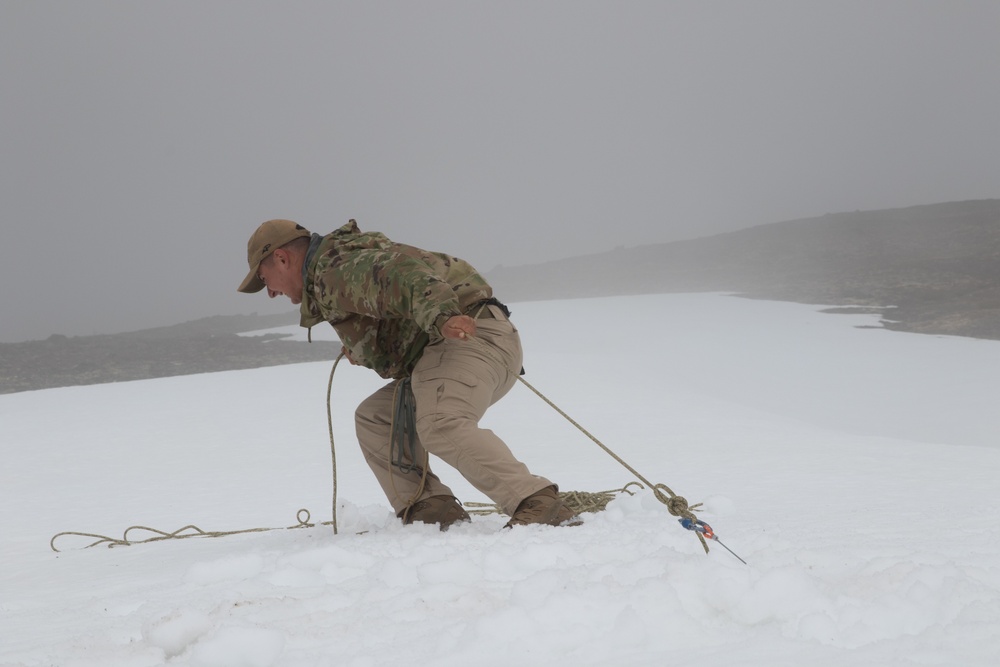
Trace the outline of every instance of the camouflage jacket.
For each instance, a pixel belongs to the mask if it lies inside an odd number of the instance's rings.
[[[361,232],[353,220],[326,236],[313,235],[303,268],[303,296],[300,311],[302,326],[309,328],[323,321],[331,322],[352,361],[374,370],[385,379],[408,377],[427,343],[441,338],[439,328],[448,317],[466,312],[474,304],[492,296],[492,289],[471,265],[458,258],[393,242],[379,232]]]

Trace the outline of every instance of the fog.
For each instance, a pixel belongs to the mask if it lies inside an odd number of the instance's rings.
[[[328,232],[352,218],[397,240],[462,256],[483,270],[713,234],[760,224],[823,214],[999,196],[1000,4],[993,2],[503,2],[20,2],[0,1],[0,196],[4,242],[0,342],[133,330],[212,315],[291,310],[290,304],[235,292],[246,270],[245,241],[259,222],[274,217],[293,218],[316,232]]]

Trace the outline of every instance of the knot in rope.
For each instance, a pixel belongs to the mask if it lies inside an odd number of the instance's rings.
[[[663,484],[657,484],[652,487],[654,495],[661,503],[665,504],[669,512],[674,516],[692,521],[697,522],[697,518],[694,512],[703,505],[700,502],[689,506],[688,502],[685,498],[674,493],[670,488]],[[706,553],[710,550],[704,537],[700,532],[695,532]]]
[[[668,510],[672,515],[684,518],[689,518],[693,515],[685,498],[681,496],[675,496],[666,503]]]
[[[687,499],[682,496],[676,495],[665,484],[658,484],[653,487],[654,496],[662,503],[666,505],[669,512],[676,517],[694,519],[696,518],[693,512],[702,505],[701,502],[689,507]]]

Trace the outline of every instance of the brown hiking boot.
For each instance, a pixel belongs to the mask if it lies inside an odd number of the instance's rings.
[[[508,522],[504,527],[509,528],[519,525],[542,524],[556,526],[575,526],[581,524],[572,510],[564,504],[558,495],[554,486],[548,486],[522,500]]]
[[[427,497],[415,503],[410,507],[400,512],[398,516],[402,519],[404,524],[419,522],[440,525],[440,530],[445,531],[452,525],[459,522],[467,522],[471,520],[469,515],[455,497],[442,495]]]

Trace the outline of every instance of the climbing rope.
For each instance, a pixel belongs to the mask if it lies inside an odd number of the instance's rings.
[[[672,515],[694,522],[699,521],[694,513],[702,504],[689,505],[685,498],[676,494],[664,484],[654,484],[645,477],[571,417],[546,396],[527,381],[518,373],[514,372],[506,362],[490,349],[486,342],[473,336],[471,340],[479,344],[484,351],[516,377],[523,384],[602,449],[652,490],[655,498],[665,505]],[[706,553],[710,551],[703,533],[694,531]]]
[[[256,528],[228,531],[206,531],[194,525],[189,525],[172,532],[167,532],[140,525],[131,526],[125,530],[121,539],[98,534],[72,531],[59,532],[50,539],[50,548],[56,552],[60,551],[55,545],[58,538],[66,536],[75,536],[93,538],[97,539],[83,548],[87,548],[105,544],[109,547],[120,546],[127,546],[171,539],[182,539],[196,537],[220,537],[248,533],[268,532],[278,530],[288,530],[313,527],[318,524],[310,523],[311,516],[309,511],[305,509],[300,509],[296,516],[298,523],[289,527]],[[141,539],[132,539],[129,534],[134,531],[145,531],[154,535]],[[318,525],[330,525],[332,522],[323,522]]]
[[[337,497],[338,493],[337,476],[337,466],[335,448],[331,402],[333,379],[338,364],[345,355],[343,349],[336,359],[331,369],[328,384],[326,400],[326,407],[328,422],[328,426],[331,450],[332,468],[332,524],[334,535],[338,534],[337,511]]]
[[[706,553],[710,551],[705,537],[718,541],[717,537],[708,525],[697,519],[694,513],[702,504],[689,505],[685,498],[676,494],[666,484],[654,484],[582,426],[518,373],[513,371],[483,340],[473,337],[486,353],[510,372],[524,385],[643,483],[631,482],[622,488],[594,493],[574,491],[559,494],[564,503],[576,513],[603,511],[608,503],[619,493],[633,494],[628,487],[650,488],[656,499],[665,505],[670,513],[678,518],[683,527],[695,533]],[[307,509],[300,509],[297,514],[298,524],[283,528],[254,528],[230,531],[205,531],[191,524],[171,533],[143,526],[132,526],[125,530],[121,539],[90,533],[67,531],[56,534],[50,541],[51,550],[59,552],[54,543],[59,537],[78,536],[97,539],[89,547],[105,544],[110,547],[131,545],[170,539],[182,539],[192,537],[219,537],[239,534],[314,527]],[[390,461],[406,473],[418,467],[413,461],[415,425],[407,420],[405,395],[394,401],[397,405],[393,420],[392,432],[401,440],[397,443],[398,459]],[[337,468],[332,413],[332,383],[338,364],[345,355],[342,350],[332,366],[327,389],[327,413],[332,465],[332,520],[318,525],[332,525],[334,534],[338,534],[337,513]],[[488,503],[465,503],[472,514],[489,514],[502,512],[497,505]],[[154,534],[144,539],[129,539],[129,532],[142,530]],[[410,465],[404,464],[404,453],[409,442]],[[425,454],[422,476],[426,476],[428,462]],[[396,391],[408,391],[409,387],[400,387],[398,383]],[[404,420],[400,425],[395,423],[397,419]],[[738,558],[729,548],[721,544]]]
[[[73,531],[59,532],[50,539],[50,548],[56,552],[61,551],[54,545],[60,537],[71,536],[94,538],[94,542],[82,548],[87,548],[105,544],[109,547],[133,545],[170,539],[182,539],[194,537],[220,537],[239,534],[314,527],[318,524],[310,523],[311,513],[306,509],[300,509],[296,516],[298,524],[284,528],[274,527],[253,528],[229,531],[206,531],[194,525],[189,525],[171,532],[162,531],[157,529],[138,525],[127,528],[120,539],[98,534]],[[337,468],[332,413],[332,388],[334,375],[338,365],[345,355],[342,350],[333,363],[328,382],[326,402],[332,466],[332,520],[317,525],[332,525],[334,535],[338,534],[337,509],[338,486],[337,479]],[[154,535],[144,539],[130,539],[129,534],[133,531],[146,531]]]

